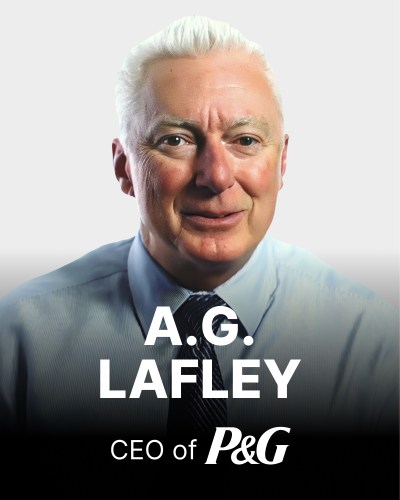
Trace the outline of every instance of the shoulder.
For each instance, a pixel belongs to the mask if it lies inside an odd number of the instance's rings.
[[[7,295],[0,302],[0,311],[22,302],[58,294],[81,287],[90,286],[90,284],[96,284],[101,286],[101,282],[111,278],[116,275],[123,273],[127,274],[127,261],[128,255],[133,239],[128,239],[123,241],[107,244],[96,249],[90,252],[78,259],[62,267],[51,272],[33,279],[17,287]]]
[[[269,247],[269,251],[275,261],[278,274],[288,284],[292,285],[296,284],[300,287],[306,287],[310,291],[313,289],[320,294],[339,297],[341,296],[356,300],[386,304],[385,300],[372,290],[340,273],[321,259],[304,248],[286,243],[275,239],[270,238],[265,242]]]
[[[328,330],[328,323],[337,329],[341,327],[347,331],[350,324],[362,326],[374,333],[375,338],[379,337],[383,331],[391,332],[390,337],[395,338],[397,330],[398,315],[395,307],[374,291],[342,274],[305,249],[272,239],[266,239],[267,258],[274,262],[278,283],[276,297],[280,310],[284,308],[289,319],[297,321],[300,316],[303,322],[315,323],[319,325],[324,324],[324,330]]]

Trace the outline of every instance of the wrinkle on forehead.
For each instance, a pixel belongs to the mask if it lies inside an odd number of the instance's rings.
[[[283,122],[279,108],[263,68],[258,61],[241,52],[230,54],[220,53],[212,54],[196,59],[179,58],[157,61],[148,71],[143,93],[144,108],[142,112],[139,136],[149,138],[161,128],[176,127],[198,132],[216,132],[246,125],[254,126],[266,134],[281,135]]]

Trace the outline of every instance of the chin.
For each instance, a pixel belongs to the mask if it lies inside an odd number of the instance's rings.
[[[232,245],[211,244],[208,246],[203,242],[201,245],[194,248],[187,248],[185,253],[189,256],[190,260],[197,263],[202,267],[208,268],[231,267],[242,266],[244,262],[246,262],[251,255],[255,247],[248,248],[244,247],[232,247]]]

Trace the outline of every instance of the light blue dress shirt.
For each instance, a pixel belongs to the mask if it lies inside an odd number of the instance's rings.
[[[104,246],[68,265],[19,287],[0,302],[0,424],[3,431],[21,430],[33,433],[105,433],[117,437],[123,433],[135,437],[161,435],[166,429],[169,398],[158,398],[153,390],[143,391],[140,398],[129,398],[142,359],[155,359],[167,396],[171,391],[171,360],[177,357],[179,346],[172,345],[169,338],[159,338],[153,346],[144,344],[157,306],[169,306],[174,313],[192,292],[177,285],[151,257],[138,236],[133,239]],[[398,424],[398,344],[396,311],[373,292],[346,279],[305,251],[265,236],[244,267],[215,291],[235,312],[254,342],[248,347],[239,335],[230,345],[215,348],[227,391],[228,424],[249,432],[261,432],[275,426],[289,426],[294,433],[361,432],[382,434],[395,432]],[[244,369],[245,374],[257,375],[257,381],[243,385],[244,390],[259,390],[260,398],[232,398],[233,370],[231,361],[236,359],[260,360],[258,366]],[[291,359],[301,360],[287,387],[287,398],[278,398],[276,384],[264,361],[273,359],[282,373]],[[126,398],[100,398],[100,362],[103,358],[110,361],[110,390],[125,390]]]

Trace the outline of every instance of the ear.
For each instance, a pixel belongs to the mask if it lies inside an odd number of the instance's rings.
[[[134,196],[134,189],[131,176],[131,169],[128,157],[126,155],[121,143],[120,143],[119,139],[114,139],[112,143],[112,151],[114,167],[115,175],[119,182],[122,190],[126,195]]]
[[[280,168],[281,176],[280,185],[280,189],[282,188],[283,184],[283,177],[286,171],[287,153],[288,144],[289,140],[289,137],[286,133],[284,136],[284,144],[281,155],[281,164]]]

